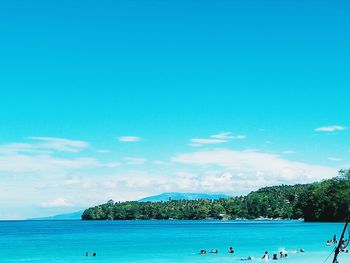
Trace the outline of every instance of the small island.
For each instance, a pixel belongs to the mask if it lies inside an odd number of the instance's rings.
[[[349,209],[350,201],[350,170],[340,170],[338,177],[320,182],[308,184],[286,185],[267,187],[252,192],[245,196],[222,198],[215,200],[206,199],[190,200],[170,200],[166,202],[140,202],[136,201],[120,202],[109,201],[105,204],[86,209],[82,215],[82,220],[206,220],[211,219],[224,220],[247,219],[303,219],[307,222],[312,222],[316,221],[325,222],[341,222],[346,220],[350,215]]]

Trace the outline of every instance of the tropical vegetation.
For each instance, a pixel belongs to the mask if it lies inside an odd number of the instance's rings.
[[[254,191],[245,196],[240,196],[229,198],[221,198],[217,200],[202,199],[194,200],[170,200],[166,202],[139,202],[135,201],[123,202],[114,202],[111,200],[104,204],[94,207],[85,210],[82,216],[82,220],[171,220],[192,220],[215,219],[255,219],[259,218],[282,219],[298,219],[302,218],[306,221],[343,221],[349,217],[350,193],[350,170],[341,170],[338,177],[320,182],[310,184],[284,185],[262,188],[257,191]]]

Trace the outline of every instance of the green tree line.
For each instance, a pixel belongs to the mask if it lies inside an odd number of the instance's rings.
[[[341,170],[340,175],[336,178],[317,183],[290,186],[286,185],[267,187],[252,192],[245,196],[241,196],[229,198],[224,198],[216,200],[203,199],[193,200],[170,200],[166,202],[139,202],[135,201],[125,202],[114,202],[111,200],[104,204],[94,207],[86,209],[82,216],[82,220],[167,220],[171,219],[176,220],[230,219],[245,219],[268,218],[295,219],[304,218],[305,221],[343,221],[349,217],[350,193],[350,170]]]

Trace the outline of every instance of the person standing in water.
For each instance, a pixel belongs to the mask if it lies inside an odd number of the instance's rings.
[[[284,256],[283,252],[281,250],[280,252],[280,258],[283,258]]]
[[[231,246],[228,251],[229,254],[233,254],[234,252],[233,248]]]
[[[269,255],[267,251],[265,251],[265,252],[261,259],[263,259],[265,261],[269,261]]]

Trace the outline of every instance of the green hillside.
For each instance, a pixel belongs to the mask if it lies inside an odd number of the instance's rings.
[[[305,221],[344,221],[349,215],[350,193],[350,170],[341,170],[339,176],[335,178],[316,183],[290,186],[286,185],[266,187],[250,193],[246,196],[241,196],[229,198],[223,198],[216,200],[203,199],[193,200],[173,200],[165,202],[119,202],[115,203],[111,200],[105,204],[101,205],[85,210],[82,216],[82,220],[148,220],[152,219],[165,220],[171,219],[184,220],[221,219],[253,219],[260,218],[283,219],[295,219],[304,218]]]

